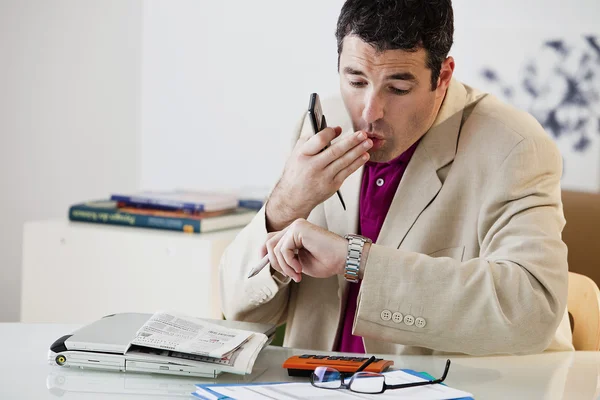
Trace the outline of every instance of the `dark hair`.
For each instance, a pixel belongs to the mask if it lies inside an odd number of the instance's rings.
[[[338,53],[338,67],[343,45],[343,40],[347,35],[354,34],[380,52],[397,49],[408,51],[416,51],[422,47],[427,53],[426,66],[432,71],[431,80],[432,91],[436,88],[442,64],[449,52],[453,42],[453,34],[454,30],[452,0],[347,0],[342,7],[338,20],[336,34]]]

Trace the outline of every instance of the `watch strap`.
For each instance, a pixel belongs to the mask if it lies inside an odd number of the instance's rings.
[[[350,282],[355,283],[359,282],[359,270],[363,254],[363,251],[365,243],[373,243],[370,239],[360,235],[349,234],[344,237],[348,240],[348,249],[344,274],[345,279]]]

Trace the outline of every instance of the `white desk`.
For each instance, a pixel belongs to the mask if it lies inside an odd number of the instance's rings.
[[[3,346],[3,361],[0,365],[0,399],[87,399],[146,399],[193,398],[188,394],[194,391],[194,383],[202,381],[198,378],[72,370],[48,365],[46,360],[48,348],[55,339],[76,329],[78,325],[28,324],[0,324],[0,339]],[[600,366],[600,352],[586,352],[566,353],[541,354],[532,356],[466,357],[452,357],[452,364],[447,380],[448,385],[473,393],[476,399],[574,399],[581,400],[598,398],[598,381]],[[270,347],[261,354],[255,366],[253,375],[247,378],[226,374],[219,378],[218,382],[251,380],[264,381],[279,381],[292,380],[280,366],[288,356],[305,353],[300,350]],[[395,367],[427,371],[437,377],[444,367],[445,358],[422,356],[391,357],[395,362]]]

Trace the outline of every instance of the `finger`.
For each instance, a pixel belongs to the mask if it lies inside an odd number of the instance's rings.
[[[328,148],[320,154],[318,156],[319,162],[322,166],[324,168],[345,155],[350,151],[365,143],[369,143],[368,148],[372,147],[372,142],[363,131],[358,131],[343,138],[334,143]]]
[[[282,253],[282,244],[285,239],[284,238],[288,235],[286,234],[278,243],[274,250],[276,256],[280,267],[284,273],[291,278],[296,282],[300,281],[301,277],[287,262],[284,257]]]
[[[333,128],[335,132],[335,137],[337,138],[342,132],[342,128],[340,126],[337,126],[333,127]]]
[[[266,247],[267,249],[267,253],[271,267],[277,271],[287,276],[283,271],[279,263],[275,253],[275,248],[285,231],[278,232],[265,242]]]
[[[362,156],[355,160],[347,167],[343,169],[334,176],[333,180],[340,185],[353,173],[356,171],[368,161],[370,157],[369,153],[364,153]]]
[[[340,157],[331,162],[326,168],[327,173],[331,176],[335,176],[343,169],[349,166],[356,160],[361,158],[372,147],[373,143],[371,139],[366,139],[353,147]],[[333,146],[327,150],[328,151],[333,148]]]
[[[271,232],[267,234],[267,238],[263,244],[260,251],[260,256],[261,258],[268,254],[267,253],[269,252],[267,251],[266,242],[281,232]]]
[[[303,268],[300,266],[296,257],[297,250],[301,248],[301,246],[295,238],[297,236],[297,232],[290,230],[282,237],[278,244],[279,250],[283,256],[284,260],[297,274],[301,274]]]
[[[301,147],[301,151],[303,155],[308,156],[313,156],[319,153],[329,145],[329,143],[341,133],[341,128],[339,127],[332,128],[328,127],[319,132],[308,139]]]
[[[288,232],[280,241],[281,246],[280,250],[287,264],[298,274],[301,280],[302,274],[302,267],[297,256],[297,250],[299,250],[301,246],[299,246],[296,240],[295,235]]]

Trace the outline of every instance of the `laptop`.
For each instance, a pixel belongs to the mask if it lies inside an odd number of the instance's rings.
[[[180,358],[174,358],[173,362],[132,359],[125,353],[129,344],[135,337],[137,332],[152,315],[143,313],[120,313],[106,316],[98,320],[56,340],[51,346],[48,355],[49,364],[65,367],[126,372],[140,372],[202,377],[207,378],[216,378],[220,373],[219,369],[208,364],[199,366],[192,364],[186,365],[185,361]],[[231,328],[251,331],[266,334],[269,344],[275,336],[276,325],[234,321],[205,319],[209,322]]]

